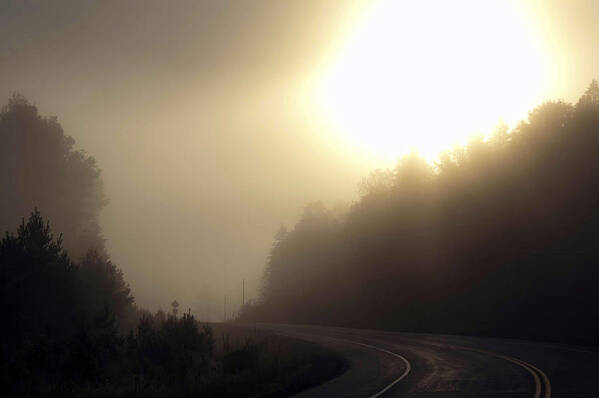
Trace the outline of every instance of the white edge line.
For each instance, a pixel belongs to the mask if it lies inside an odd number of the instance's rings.
[[[407,376],[411,370],[411,364],[406,358],[401,355],[382,348],[371,345],[353,341],[344,339],[340,339],[334,338],[336,340],[343,341],[362,346],[382,352],[391,355],[400,359],[404,362],[406,368],[404,372],[400,376],[387,386],[377,393],[367,398],[376,398],[382,395],[396,384]]]
[[[545,373],[535,366],[520,359],[502,355],[494,352],[473,348],[448,345],[451,347],[473,351],[497,357],[516,364],[527,370],[534,377],[536,386],[535,397],[539,396],[541,391],[540,389],[541,385],[539,375],[543,378],[545,389],[544,398],[550,398],[551,394],[551,385],[548,378]],[[382,352],[398,358],[402,360],[406,367],[405,371],[396,379],[376,394],[368,397],[369,398],[375,398],[379,397],[408,375],[411,370],[411,366],[409,361],[401,355],[382,348],[367,344],[345,339],[342,339],[326,336],[326,338],[362,346]],[[297,338],[297,336],[282,334],[292,338]]]

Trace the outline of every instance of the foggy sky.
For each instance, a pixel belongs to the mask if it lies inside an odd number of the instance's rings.
[[[166,1],[0,0],[0,92],[3,104],[13,90],[21,93],[38,106],[41,115],[56,115],[67,133],[99,161],[109,202],[101,218],[108,249],[115,263],[123,269],[138,303],[149,308],[167,307],[173,298],[205,318],[209,309],[214,320],[222,314],[222,296],[227,293],[234,305],[239,304],[242,278],[246,278],[246,298],[252,298],[273,236],[281,222],[291,226],[307,201],[322,200],[329,205],[354,199],[358,181],[375,167],[388,166],[371,154],[358,151],[329,132],[319,110],[310,105],[308,90],[365,7],[367,2],[309,0],[295,1]],[[592,0],[568,1],[529,1],[530,18],[534,18],[553,56],[555,85],[549,89],[551,97],[574,101],[593,77],[599,77],[599,3]]]

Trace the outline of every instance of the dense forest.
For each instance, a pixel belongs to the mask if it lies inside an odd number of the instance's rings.
[[[299,221],[290,231],[282,227],[276,235],[267,263],[261,300],[244,308],[240,319],[329,324],[412,331],[491,335],[599,344],[599,267],[599,84],[594,80],[576,104],[559,101],[546,102],[530,112],[527,119],[512,129],[500,124],[490,137],[475,136],[466,145],[443,152],[432,165],[414,152],[403,157],[394,169],[373,171],[359,186],[360,197],[342,217],[317,202],[306,206]]]
[[[393,170],[375,170],[359,185],[360,198],[346,211],[325,208],[321,203],[309,204],[292,230],[281,228],[276,234],[267,263],[261,301],[244,306],[239,320],[315,323],[400,330],[518,337],[592,344],[599,343],[598,289],[599,190],[596,186],[599,173],[599,85],[595,79],[577,103],[546,102],[530,112],[527,120],[511,129],[501,124],[490,137],[474,136],[467,145],[444,153],[432,164],[413,152],[402,158]],[[102,188],[101,172],[94,159],[83,151],[74,149],[74,140],[65,134],[56,118],[40,117],[36,107],[17,94],[0,110],[0,228],[7,232],[0,241],[0,303],[5,313],[0,328],[0,394],[11,396],[170,396],[174,395],[235,396],[245,393],[283,395],[315,383],[313,376],[289,377],[321,357],[332,363],[342,363],[328,352],[241,333],[237,344],[230,345],[227,332],[215,337],[213,328],[200,324],[189,311],[153,314],[137,307],[124,275],[106,252],[98,218],[107,201]],[[343,367],[335,365],[329,377]]]
[[[36,107],[19,95],[14,95],[0,113],[0,226],[6,233],[0,240],[0,305],[4,312],[0,328],[0,396],[24,397],[115,396],[138,397],[204,396],[209,397],[252,396],[286,396],[334,376],[344,369],[343,359],[325,350],[307,343],[292,343],[282,338],[220,328],[218,337],[211,326],[199,323],[189,309],[178,315],[176,300],[170,313],[160,310],[153,314],[136,306],[134,298],[121,270],[111,261],[105,249],[98,219],[101,209],[107,202],[102,189],[101,173],[94,159],[82,151],[74,149],[74,140],[64,133],[57,119],[40,116]],[[308,370],[313,363],[323,364],[329,371],[317,373]]]

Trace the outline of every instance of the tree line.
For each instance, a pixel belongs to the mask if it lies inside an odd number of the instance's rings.
[[[102,188],[101,172],[94,159],[84,151],[74,149],[74,140],[64,132],[57,119],[40,116],[36,107],[19,95],[13,95],[0,111],[0,229],[7,232],[0,238],[0,307],[4,311],[0,328],[0,396],[13,397],[148,397],[180,397],[287,396],[334,376],[344,369],[342,358],[323,349],[251,332],[220,326],[218,337],[211,326],[199,322],[189,309],[178,315],[179,302],[173,300],[171,314],[160,310],[153,314],[137,306],[122,272],[106,252],[98,218],[107,201]],[[323,360],[335,365],[326,373],[309,370]]]
[[[392,329],[408,331],[490,335],[599,344],[599,291],[596,287],[599,279],[599,85],[594,79],[576,104],[550,100],[529,112],[528,118],[511,129],[502,124],[489,137],[475,136],[466,144],[441,153],[433,164],[414,153],[404,156],[393,169],[373,171],[359,186],[360,197],[346,213],[341,215],[316,202],[306,206],[300,219],[291,230],[281,229],[277,232],[267,262],[260,303],[244,307],[241,319],[254,320],[317,323]]]
[[[110,259],[106,252],[98,221],[99,213],[106,203],[100,171],[94,159],[83,151],[74,149],[75,141],[64,132],[57,119],[40,116],[36,107],[19,94],[14,94],[0,112],[0,227],[5,234],[0,240],[0,305],[5,315],[0,326],[0,390],[3,395],[22,396],[53,394],[62,395],[53,389],[60,385],[70,386],[69,380],[95,380],[103,374],[98,372],[122,345],[122,333],[133,328],[145,313],[135,306],[134,299],[121,271]]]

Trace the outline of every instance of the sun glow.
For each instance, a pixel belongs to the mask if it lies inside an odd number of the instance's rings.
[[[474,133],[488,133],[501,120],[511,125],[525,116],[528,110],[540,101],[545,77],[543,56],[531,27],[517,4],[507,1],[399,1],[387,0],[367,11],[363,20],[351,35],[325,73],[319,93],[321,104],[337,129],[354,144],[384,157],[395,157],[414,149],[431,159],[441,150],[463,142]]]

